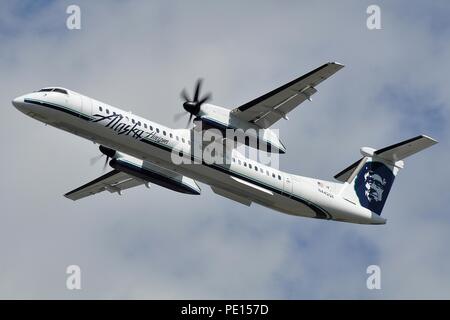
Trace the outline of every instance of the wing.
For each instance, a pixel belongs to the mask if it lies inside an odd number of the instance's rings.
[[[112,193],[116,192],[120,194],[122,190],[128,189],[134,187],[144,184],[146,184],[146,181],[133,177],[123,172],[117,170],[113,170],[88,183],[65,194],[64,196],[74,201],[89,196],[105,191],[108,191]]]
[[[312,95],[318,91],[314,87],[345,66],[335,62],[330,62],[276,89],[241,106],[232,110],[233,115],[243,120],[254,123],[263,128],[268,128],[281,118],[287,119],[287,114],[300,104],[307,99],[309,100]]]

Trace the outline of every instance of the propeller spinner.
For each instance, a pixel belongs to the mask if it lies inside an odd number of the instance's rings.
[[[198,79],[195,87],[193,100],[189,97],[185,88],[181,93],[181,97],[184,101],[183,106],[186,112],[190,114],[188,121],[187,126],[188,127],[193,117],[198,115],[201,109],[201,105],[210,100],[212,94],[208,93],[200,99],[200,93],[203,79]],[[182,115],[178,114],[174,116],[174,120],[178,120]]]

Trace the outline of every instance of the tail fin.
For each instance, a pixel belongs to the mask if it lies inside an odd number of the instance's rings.
[[[403,159],[437,143],[437,141],[425,135],[421,135],[414,138],[377,150],[366,147],[361,148],[362,158],[333,177],[336,179],[345,183],[341,191],[341,196],[346,199],[354,203],[366,208],[380,216],[390,190],[398,171],[404,167]]]

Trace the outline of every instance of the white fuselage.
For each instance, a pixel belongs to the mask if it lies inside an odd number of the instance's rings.
[[[69,90],[65,89],[68,93],[52,92],[35,92],[13,99],[14,106],[22,112],[38,120],[139,159],[148,161],[209,185],[221,195],[227,194],[234,200],[242,202],[249,201],[292,215],[366,224],[384,224],[386,220],[366,209],[344,199],[339,195],[344,184],[302,177],[277,170],[244,157],[236,149],[232,151],[229,163],[220,164],[210,163],[197,159],[199,163],[177,164],[173,161],[173,150],[182,151],[184,156],[196,160],[190,144],[193,130],[169,128],[104,103]]]

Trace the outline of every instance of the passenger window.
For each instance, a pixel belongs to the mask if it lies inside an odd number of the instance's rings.
[[[107,109],[106,108],[106,113],[109,114],[109,110]]]
[[[169,134],[170,138],[173,138],[173,134],[171,133]]]
[[[102,112],[103,110],[101,106],[99,106],[99,111]]]
[[[256,165],[255,167],[255,171],[258,171],[258,167]]]
[[[141,126],[141,122],[139,120],[137,123],[138,126]]]
[[[144,123],[144,128],[147,129],[147,125],[148,124]]]
[[[159,133],[159,128],[156,128],[156,132]]]
[[[153,127],[151,126],[149,126],[150,130],[153,130]]]
[[[244,167],[247,167],[247,163],[245,161],[244,163]]]
[[[133,118],[132,121],[133,125],[135,122],[135,120]]]
[[[281,180],[281,176],[279,175],[278,174],[278,179]]]
[[[250,170],[252,167],[252,165],[250,163],[249,166]]]
[[[179,137],[177,136],[176,135],[176,140],[179,141]]]
[[[275,178],[275,173],[272,173],[272,177]]]
[[[182,137],[182,142],[185,143],[185,139],[183,138]]]
[[[163,135],[165,136],[166,135],[166,131],[163,131]]]

